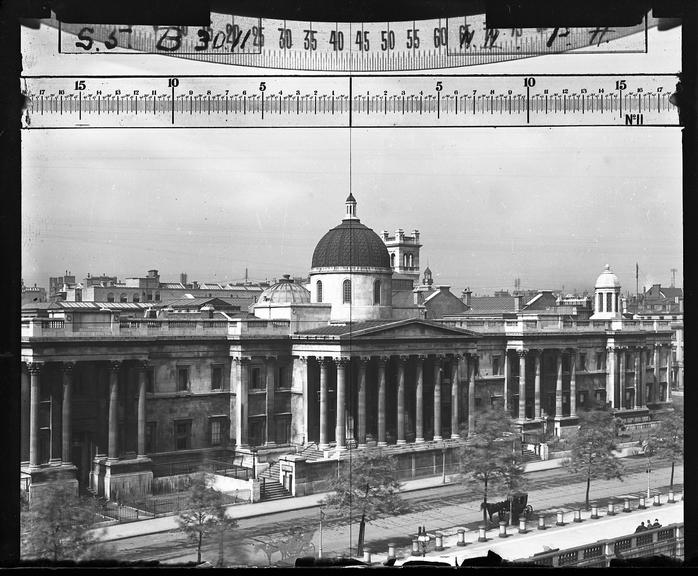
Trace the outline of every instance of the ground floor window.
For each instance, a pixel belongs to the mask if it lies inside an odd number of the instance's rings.
[[[225,444],[225,438],[228,428],[228,419],[224,416],[218,416],[209,418],[209,446],[221,446]]]
[[[250,419],[249,424],[248,437],[251,446],[260,446],[265,444],[266,438],[266,418],[260,418]]]
[[[145,429],[145,449],[146,453],[152,453],[156,452],[156,438],[157,422],[147,422]]]
[[[175,421],[174,430],[175,450],[182,450],[191,449],[191,420],[178,420],[180,421]]]

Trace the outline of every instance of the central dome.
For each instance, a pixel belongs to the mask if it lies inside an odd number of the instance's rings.
[[[271,303],[280,304],[301,304],[310,302],[310,293],[307,289],[293,281],[288,274],[284,274],[282,279],[265,290],[261,294],[258,301],[259,304]]]
[[[312,259],[312,268],[355,267],[365,267],[390,269],[390,257],[386,245],[374,231],[359,222],[356,218],[342,220],[340,224],[326,233],[316,246]]]

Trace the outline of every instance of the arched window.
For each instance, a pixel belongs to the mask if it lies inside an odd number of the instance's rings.
[[[138,294],[136,293],[134,293],[132,299],[133,302],[136,303],[140,302],[140,298]]]
[[[413,254],[409,254],[409,266],[412,267],[414,266],[414,256]]]
[[[111,292],[107,294],[107,302],[114,302],[114,294]]]
[[[612,302],[613,294],[611,293],[607,293],[606,304],[606,312],[612,312]]]
[[[381,281],[377,279],[374,283],[374,296],[373,294],[374,305],[380,305],[381,301]]]
[[[159,302],[160,300],[160,294],[159,292],[155,292],[155,301]]]
[[[408,267],[408,256],[409,255],[405,254],[403,256],[403,267]]]
[[[351,303],[351,280],[348,279],[343,281],[343,303]]]
[[[390,256],[391,267],[395,267],[395,253],[392,253]]]
[[[318,280],[316,283],[316,294],[317,302],[322,303],[323,301],[322,282]]]
[[[126,298],[128,298],[126,293],[121,293],[119,298],[121,303],[125,303],[129,300]]]
[[[603,299],[603,295],[602,293],[598,293],[597,296],[597,313],[601,313],[603,311],[602,306]]]

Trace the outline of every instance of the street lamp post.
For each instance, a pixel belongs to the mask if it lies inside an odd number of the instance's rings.
[[[256,446],[251,448],[252,459],[252,463],[253,479],[256,479],[256,462],[257,450]]]
[[[324,514],[322,508],[320,508],[320,533],[319,546],[318,557],[322,559],[323,549],[323,522],[322,524]]]
[[[442,448],[442,484],[446,484],[446,448]]]

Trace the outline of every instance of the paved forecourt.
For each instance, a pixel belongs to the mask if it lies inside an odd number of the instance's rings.
[[[499,537],[499,528],[487,530],[487,542],[478,542],[478,531],[466,529],[465,536],[466,546],[457,546],[458,536],[458,527],[442,532],[444,551],[434,551],[435,533],[430,533],[429,551],[423,559],[421,554],[412,556],[409,550],[404,550],[401,558],[398,550],[395,565],[399,566],[408,561],[421,559],[459,564],[466,558],[483,557],[491,550],[506,560],[521,560],[529,558],[535,554],[546,552],[556,549],[563,550],[621,536],[633,534],[640,523],[657,519],[663,527],[684,521],[682,494],[675,494],[675,503],[667,503],[668,495],[660,496],[661,506],[653,506],[651,500],[645,510],[635,508],[630,512],[623,512],[621,506],[616,505],[616,515],[609,516],[606,509],[598,510],[599,519],[590,519],[591,511],[581,511],[582,522],[574,522],[574,512],[568,512],[563,515],[564,526],[556,526],[555,517],[545,530],[538,530],[536,522],[528,522],[527,533],[522,534],[518,533],[518,524],[507,528],[508,536],[504,538]],[[387,559],[387,553],[372,554],[371,563],[384,563]]]

